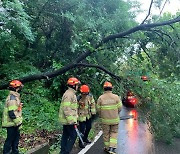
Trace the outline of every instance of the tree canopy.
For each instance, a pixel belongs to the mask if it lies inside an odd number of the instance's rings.
[[[180,28],[180,15],[178,11],[175,16],[167,12],[161,16],[153,15],[148,15],[142,23],[138,23],[135,19],[138,13],[140,4],[134,1],[114,0],[44,0],[3,0],[0,4],[0,90],[2,90],[0,96],[1,100],[5,99],[7,93],[6,89],[10,80],[15,79],[20,79],[25,85],[23,97],[26,103],[25,107],[26,131],[33,127],[41,129],[46,125],[43,121],[48,121],[55,130],[58,120],[53,118],[57,116],[59,104],[62,95],[66,88],[66,80],[71,76],[77,76],[82,82],[90,85],[93,95],[97,98],[102,92],[102,83],[106,80],[111,80],[115,86],[114,91],[123,97],[127,90],[131,89],[137,94],[141,101],[141,108],[149,109],[147,118],[151,123],[151,130],[160,138],[164,137],[165,141],[180,135],[179,124],[179,116],[180,105],[178,102],[179,80],[180,38],[179,34]],[[140,76],[146,75],[151,79],[146,83],[140,80]],[[163,4],[162,1],[154,1],[150,4]],[[42,111],[38,116],[38,120],[36,113]],[[165,134],[164,129],[170,132]],[[150,13],[152,5],[150,6],[149,11]],[[45,112],[45,116],[40,115]],[[0,107],[3,108],[3,102]],[[34,124],[38,122],[37,126]],[[49,127],[46,129],[53,129]]]

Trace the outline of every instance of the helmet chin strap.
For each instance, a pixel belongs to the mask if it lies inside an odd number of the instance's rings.
[[[22,90],[22,88],[16,90],[18,91],[16,92],[20,93]]]
[[[72,89],[76,90],[76,85],[68,85],[68,87],[72,88]]]
[[[16,93],[16,88],[10,87],[7,88],[11,91],[15,91]]]
[[[86,96],[90,93],[81,93],[82,95]]]
[[[22,91],[22,87],[21,86],[15,89],[16,91],[16,92],[20,93]]]

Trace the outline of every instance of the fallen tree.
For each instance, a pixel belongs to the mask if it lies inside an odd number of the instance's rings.
[[[145,24],[141,24],[126,31],[111,35],[108,36],[102,39],[93,49],[94,50],[89,50],[81,54],[71,63],[59,69],[52,72],[48,72],[26,76],[22,78],[16,78],[18,79],[24,83],[30,82],[31,81],[43,79],[47,79],[55,77],[59,75],[63,74],[71,69],[72,69],[79,66],[94,67],[96,66],[95,65],[81,64],[79,63],[94,52],[100,47],[104,44],[110,41],[120,38],[122,38],[129,35],[139,31],[147,31],[154,28],[158,27],[163,26],[174,24],[180,22],[180,16],[179,16],[175,18],[167,21],[157,23]],[[8,86],[8,82],[4,83],[6,84],[0,85],[0,90],[6,89]],[[109,71],[105,71],[105,67],[104,69],[102,66],[95,67],[101,70],[106,72],[107,73]],[[117,78],[118,77],[114,74],[110,72],[108,74],[112,76]]]

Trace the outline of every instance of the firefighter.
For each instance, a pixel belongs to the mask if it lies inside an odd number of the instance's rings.
[[[112,84],[109,82],[105,82],[103,87],[104,89],[104,94],[99,97],[97,103],[97,110],[101,121],[103,133],[104,145],[105,145],[104,149],[105,151],[110,153],[111,154],[115,154],[116,152],[117,145],[118,127],[119,122],[120,118],[119,117],[119,113],[121,109],[122,103],[119,96],[112,93]]]
[[[2,127],[7,129],[7,137],[4,144],[3,150],[3,154],[10,154],[10,153],[14,154],[18,154],[19,152],[18,147],[20,135],[20,132],[19,127],[21,126],[22,122],[22,105],[19,92],[20,92],[23,86],[23,84],[18,80],[12,80],[9,84],[9,89],[10,91],[8,96],[6,100],[3,114],[2,123]]]
[[[81,96],[80,94],[77,98],[78,102],[78,118],[80,131],[83,135],[83,141],[88,144],[88,143],[92,143],[88,140],[88,135],[90,131],[91,130],[93,117],[94,117],[96,113],[95,102],[93,97],[91,93],[90,95],[90,90],[89,86],[85,85],[82,85],[80,88]],[[79,142],[79,146],[80,148],[84,148],[84,147],[80,141]]]
[[[80,81],[76,78],[72,77],[68,79],[67,84],[68,88],[64,94],[63,95],[60,107],[59,114],[60,121],[63,125],[63,132],[61,140],[61,150],[60,154],[68,154],[70,153],[72,149],[74,144],[77,137],[77,133],[76,133],[74,125],[77,125],[77,120],[78,116],[77,109],[78,105],[77,102],[77,98],[75,94],[78,89],[78,88]]]

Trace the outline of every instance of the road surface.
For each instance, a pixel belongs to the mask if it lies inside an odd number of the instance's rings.
[[[164,143],[160,142],[154,142],[153,137],[148,128],[147,122],[143,122],[142,120],[138,120],[138,117],[142,117],[139,119],[143,119],[143,114],[138,113],[136,109],[128,108],[123,107],[123,108],[120,114],[120,117],[122,117],[126,120],[121,120],[119,126],[118,135],[118,139],[117,154],[180,154],[180,139],[175,137],[173,145],[168,145]],[[102,135],[97,141],[85,154],[105,154],[107,153],[103,151],[104,144],[103,146],[103,140]],[[132,117],[128,115],[133,115],[134,118],[126,119],[126,117]]]
[[[139,114],[136,109],[129,109],[124,107],[122,110],[121,114],[120,112],[120,117],[126,115],[134,115],[134,118],[133,118],[126,120],[121,120],[120,122],[118,134],[118,142],[117,153],[120,154],[150,154],[154,153],[154,148],[153,139],[152,135],[148,129],[148,124],[139,120],[138,121],[138,116],[144,116]]]
[[[118,142],[117,153],[120,154],[149,154],[154,153],[153,143],[152,140],[152,136],[148,129],[148,127],[146,123],[139,121],[138,120],[138,113],[136,109],[130,109],[123,107],[121,113],[120,112],[120,117],[129,117],[129,115],[133,115],[135,117],[133,118],[122,120],[120,121],[118,133]],[[94,145],[86,154],[106,154],[103,150],[103,142],[102,135],[101,137]]]

